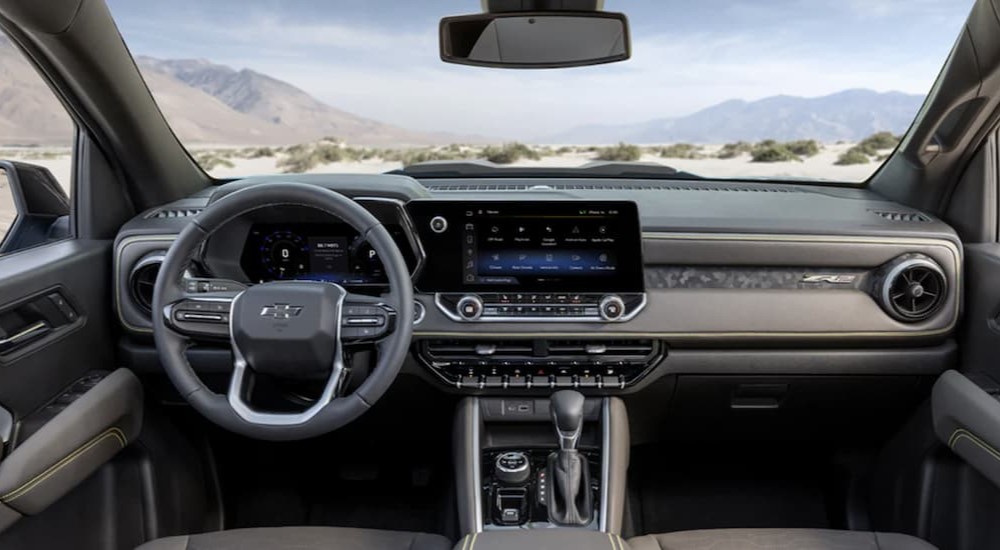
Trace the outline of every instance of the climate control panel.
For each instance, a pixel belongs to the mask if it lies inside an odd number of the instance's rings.
[[[645,293],[617,294],[588,293],[441,293],[436,295],[436,305],[450,319],[461,322],[587,322],[610,323],[627,321],[639,313],[646,304]]]

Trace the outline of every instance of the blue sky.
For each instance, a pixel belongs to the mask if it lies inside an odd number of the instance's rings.
[[[133,54],[167,58],[201,58],[238,68],[250,68],[290,82],[332,105],[365,116],[416,129],[439,130],[512,138],[548,135],[580,124],[637,122],[686,114],[731,98],[751,100],[778,94],[815,96],[858,87],[926,94],[970,11],[973,0],[606,0],[605,10],[624,12],[630,17],[634,58],[624,63],[566,70],[514,71],[445,65],[438,58],[436,28],[440,17],[480,11],[479,0],[107,0]]]

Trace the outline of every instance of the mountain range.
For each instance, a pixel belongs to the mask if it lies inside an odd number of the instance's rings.
[[[204,60],[182,59],[161,59],[139,56],[136,61],[149,87],[175,132],[186,143],[229,145],[282,145],[300,143],[333,136],[352,144],[376,146],[416,146],[455,143],[482,143],[502,140],[409,129],[355,115],[322,102],[294,85],[249,69],[239,70]],[[528,141],[563,144],[648,143],[694,142],[713,143],[767,139],[816,139],[821,141],[858,140],[877,131],[903,132],[921,105],[922,97],[895,92],[880,93],[868,90],[849,90],[817,98],[776,96],[750,102],[739,100],[727,101],[680,118],[656,118],[633,124],[584,126]],[[62,106],[24,58],[6,38],[0,37],[0,144],[69,145],[72,128]]]
[[[726,101],[685,116],[674,118],[661,118],[633,124],[583,126],[541,138],[546,143],[571,144],[602,144],[618,142],[649,144],[687,142],[698,143],[722,143],[740,141],[815,139],[823,142],[856,141],[880,131],[889,131],[899,134],[905,132],[922,104],[923,96],[892,92],[882,93],[865,89],[851,89],[824,96],[809,98],[781,95],[753,101],[735,100]]]

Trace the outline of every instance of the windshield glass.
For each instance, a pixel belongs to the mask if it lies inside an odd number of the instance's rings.
[[[148,84],[175,133],[205,170],[217,177],[288,172],[385,172],[428,161],[485,159],[504,166],[577,167],[597,160],[654,162],[707,178],[792,178],[864,182],[890,154],[915,117],[967,17],[973,0],[778,0],[765,2],[652,0],[606,0],[604,10],[624,12],[631,22],[632,56],[625,62],[578,68],[518,70],[449,65],[439,58],[438,25],[440,18],[482,11],[479,0],[274,1],[270,0],[110,0],[111,10]]]

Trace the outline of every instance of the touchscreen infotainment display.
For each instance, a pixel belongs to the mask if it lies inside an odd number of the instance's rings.
[[[413,201],[410,210],[429,258],[417,285],[421,290],[449,292],[474,291],[516,291],[641,292],[643,287],[640,231],[636,204],[626,201],[553,201],[519,202],[481,201],[475,202]]]

